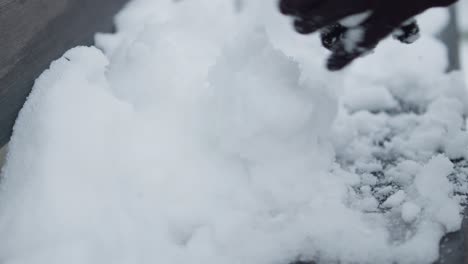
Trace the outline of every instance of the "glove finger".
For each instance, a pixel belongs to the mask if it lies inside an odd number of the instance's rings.
[[[317,24],[316,21],[311,20],[307,20],[299,18],[295,18],[293,24],[295,31],[301,34],[310,34],[315,32],[321,28],[321,25]]]
[[[459,0],[436,0],[438,1],[434,1],[434,6],[432,7],[446,7],[451,5],[457,2]]]
[[[281,0],[279,3],[279,8],[281,13],[285,15],[296,16],[300,17],[306,14],[310,10],[317,7],[325,1],[323,0]]]
[[[302,10],[299,12],[295,12],[298,14],[294,22],[294,26],[297,32],[303,34],[310,34],[320,29],[338,22],[340,20],[354,14],[359,14],[367,11],[370,7],[366,0],[343,1],[341,0],[330,0],[320,4],[316,7]]]
[[[399,28],[393,32],[393,37],[403,43],[408,44],[414,43],[420,36],[420,29],[416,21],[417,20],[412,19],[409,23],[406,23]]]

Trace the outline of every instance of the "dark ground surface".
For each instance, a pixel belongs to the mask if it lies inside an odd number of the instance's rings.
[[[441,255],[440,260],[435,264],[468,264],[468,260],[467,255],[468,251],[468,247],[466,242],[468,241],[468,224],[467,211],[465,211],[465,216],[463,225],[462,229],[458,232],[447,235],[441,242],[440,253]]]
[[[104,32],[113,30],[113,17],[124,5],[129,0],[0,0],[0,148],[9,140],[16,117],[30,91],[34,81],[49,65],[53,60],[57,59],[67,50],[75,46],[92,44],[95,32]]]

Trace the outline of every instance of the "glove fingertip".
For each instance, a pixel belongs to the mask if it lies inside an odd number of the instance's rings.
[[[333,54],[328,58],[326,66],[329,71],[339,71],[341,70],[350,64],[353,60],[354,59],[347,58],[343,56],[339,56],[335,54]]]
[[[320,29],[317,25],[317,24],[312,21],[308,21],[301,19],[298,19],[294,20],[294,27],[296,31],[297,32],[301,34],[311,34],[315,32]]]
[[[293,14],[293,10],[290,5],[288,1],[286,0],[280,0],[278,4],[279,9],[282,14],[285,15],[289,15]]]

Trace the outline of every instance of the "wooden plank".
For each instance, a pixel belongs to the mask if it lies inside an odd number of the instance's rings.
[[[78,45],[87,45],[92,44],[95,32],[111,31],[113,27],[113,17],[124,5],[129,0],[0,0],[0,148],[8,141],[17,115],[29,93],[35,79],[49,66],[50,62],[58,58],[68,49]]]

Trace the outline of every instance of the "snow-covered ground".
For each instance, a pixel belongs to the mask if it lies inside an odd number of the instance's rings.
[[[446,61],[442,45],[427,34],[411,47],[388,40],[372,55],[361,60],[344,72],[330,73],[323,68],[326,51],[320,47],[316,37],[299,36],[292,31],[287,19],[279,15],[273,2],[247,2],[240,14],[231,1],[183,1],[174,6],[171,1],[135,0],[117,18],[117,34],[97,36],[97,44],[104,52],[92,47],[78,47],[68,52],[39,78],[16,124],[7,163],[4,169],[0,195],[0,263],[81,263],[125,263],[286,264],[296,259],[313,259],[326,263],[339,260],[344,263],[430,263],[438,257],[438,243],[443,235],[461,227],[460,205],[467,190],[468,137],[464,117],[468,112],[467,93],[460,73],[445,75]]]

